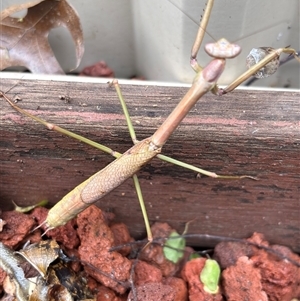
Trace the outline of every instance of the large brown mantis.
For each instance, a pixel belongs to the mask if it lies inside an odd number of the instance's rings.
[[[183,101],[153,136],[136,144],[133,148],[128,151],[119,159],[104,169],[76,188],[62,200],[64,202],[51,210],[45,223],[51,228],[61,225],[74,216],[80,211],[87,207],[90,203],[99,199],[99,193],[90,195],[90,189],[94,185],[98,185],[100,181],[97,176],[103,177],[104,181],[100,182],[105,186],[100,187],[101,197],[113,189],[135,173],[143,165],[159,153],[162,146],[181,121],[198,98],[211,89],[217,92],[216,84],[217,78],[221,73],[224,67],[224,58],[217,58],[210,63],[204,70],[200,71],[200,68],[195,63],[195,69],[199,72],[192,87],[187,94]],[[209,5],[200,28],[200,32],[204,33],[202,28],[205,28],[205,22],[208,22],[208,17],[214,1],[210,1]],[[106,174],[110,168],[113,168],[113,175],[116,176],[116,170],[122,167],[121,176],[117,176],[116,180],[110,177],[112,173]],[[274,52],[255,69],[256,70],[260,69],[262,65],[273,58],[278,56],[278,53]],[[122,161],[131,161],[135,164],[125,167]],[[231,47],[226,41],[222,40],[220,46]],[[218,177],[216,174],[206,172],[206,175]],[[146,226],[149,238],[151,239],[151,235],[147,226]],[[279,51],[282,51],[293,52],[295,51],[284,49]],[[69,215],[59,215],[64,212]],[[140,162],[135,161],[137,156]],[[136,176],[134,176],[136,184],[137,183]],[[255,72],[253,69],[249,73]]]

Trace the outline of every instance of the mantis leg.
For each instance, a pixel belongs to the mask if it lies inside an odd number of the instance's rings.
[[[256,178],[249,176],[244,175],[240,176],[224,175],[219,175],[213,172],[208,171],[197,167],[193,165],[177,160],[162,154],[158,154],[157,157],[162,160],[169,163],[180,166],[187,169],[191,170],[203,175],[214,178],[231,179],[236,179],[247,178],[256,179]],[[113,83],[119,97],[120,102],[122,106],[123,112],[125,116],[127,124],[133,143],[137,143],[138,141],[136,138],[135,132],[133,127],[129,113],[124,99],[121,92],[121,89],[116,79],[115,81],[114,79]],[[139,199],[139,200],[141,204],[141,200]],[[193,49],[196,46],[194,45]]]
[[[133,175],[133,179],[135,187],[140,205],[143,216],[144,221],[146,229],[148,241],[150,242],[154,239],[153,238],[148,217],[148,216],[143,198],[143,197],[139,181],[137,175]]]
[[[227,179],[236,179],[249,178],[255,180],[256,180],[256,178],[251,176],[245,175],[240,176],[228,175],[219,175],[213,172],[208,171],[197,167],[193,165],[180,161],[164,155],[160,154],[158,154],[157,157],[162,160],[168,162],[172,164],[177,165],[182,167],[196,172],[203,175],[214,178]]]
[[[268,74],[267,73],[259,78],[270,76],[271,74],[275,73],[279,66],[279,59],[281,54],[284,53],[291,55],[299,62],[300,62],[299,54],[297,53],[295,49],[289,47],[274,49],[270,47],[263,47],[255,49],[252,49],[252,51],[259,51],[262,49],[267,48],[266,52],[267,54],[259,58],[255,58],[255,64],[247,63],[249,69],[241,75],[224,89],[219,89],[217,83],[211,91],[217,95],[222,95],[232,91],[246,80],[253,76],[257,77],[258,72],[263,73],[268,67],[274,69],[272,73]],[[209,0],[208,2],[202,18],[194,44],[191,51],[191,56],[190,63],[193,70],[197,73],[201,72],[203,68],[198,64],[196,57],[202,43],[209,19],[213,6],[215,0]],[[214,53],[210,52],[206,44],[205,50],[210,56],[215,57],[220,57]],[[220,46],[219,44],[216,48],[215,43],[214,45],[215,49]],[[251,55],[251,51],[249,56]]]
[[[260,71],[263,75],[259,77],[257,76],[255,77],[261,78],[266,77],[274,73],[275,73],[279,66],[279,59],[281,54],[284,53],[294,56],[294,57],[300,64],[300,58],[298,57],[298,53],[292,48],[287,47],[285,48],[274,49],[269,47],[268,50],[268,54],[254,65],[252,66],[224,89],[220,89],[216,94],[222,95],[232,91],[238,86],[246,80],[252,76],[255,76]],[[271,65],[271,67],[273,63],[274,67],[274,72],[270,74],[267,73],[263,74],[264,69]],[[256,49],[252,49],[253,50],[251,51],[256,50]],[[259,48],[257,49],[257,50],[261,49]]]
[[[149,220],[144,202],[141,187],[138,178],[136,174],[133,175],[133,180],[137,194],[143,216],[144,221],[146,229],[147,235],[148,240],[152,242],[153,238],[150,226]],[[139,141],[136,139],[136,135],[132,123],[127,107],[127,106],[122,94],[121,89],[119,85],[117,80],[113,80],[112,84],[113,84],[115,88],[119,98],[126,121],[129,132],[132,140],[135,145]]]
[[[111,149],[110,148],[98,143],[91,140],[80,135],[74,133],[58,126],[54,124],[48,122],[36,116],[31,114],[25,110],[24,110],[16,105],[4,92],[0,91],[0,96],[4,98],[13,108],[22,114],[40,123],[46,127],[50,130],[53,130],[62,134],[80,141],[85,143],[91,146],[101,150],[111,155],[116,158],[120,157],[121,153],[116,152]]]
[[[191,52],[190,64],[193,70],[197,73],[201,72],[203,68],[198,63],[196,58],[203,40],[206,30],[209,20],[210,15],[213,7],[214,1],[215,0],[209,0],[207,4],[206,8],[202,17],[201,23],[198,30]]]
[[[136,135],[132,123],[127,107],[127,106],[122,94],[121,89],[116,79],[114,79],[112,83],[114,86],[118,95],[122,108],[126,121],[129,132],[132,140],[135,145],[138,141],[136,138]]]

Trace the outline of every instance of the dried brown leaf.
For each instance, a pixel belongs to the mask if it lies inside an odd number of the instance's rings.
[[[20,10],[16,10],[16,6],[10,7],[0,13],[5,18],[1,19],[0,29],[0,69],[2,70],[11,66],[26,66],[32,73],[62,74],[64,73],[56,59],[48,41],[48,36],[51,29],[62,26],[66,27],[70,32],[76,47],[76,51],[77,63],[75,68],[77,68],[81,60],[84,51],[83,38],[83,34],[79,17],[74,8],[65,0],[47,0],[43,1],[32,1],[27,3],[28,11],[27,15],[23,18],[14,18],[6,16],[26,8],[26,4],[19,5]]]
[[[26,3],[13,5],[4,10],[0,13],[0,21],[1,21],[5,18],[12,15],[13,14],[20,11],[24,9],[27,9],[33,6],[38,4],[45,0],[36,0],[34,1],[28,2]]]

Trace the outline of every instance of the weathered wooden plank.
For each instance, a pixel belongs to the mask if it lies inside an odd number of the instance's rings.
[[[299,122],[300,111],[299,102],[300,93],[291,92],[238,90],[233,93],[222,97],[207,95],[200,101],[167,143],[163,153],[178,159],[221,174],[246,174],[259,177],[258,182],[247,179],[230,181],[196,177],[194,173],[155,159],[139,173],[142,188],[151,221],[165,221],[181,231],[187,221],[197,218],[189,227],[190,233],[205,233],[238,237],[245,237],[256,231],[263,232],[270,242],[284,244],[300,252],[299,189],[299,145],[300,141]],[[2,209],[12,208],[11,199],[21,205],[33,204],[45,197],[53,204],[75,186],[113,160],[110,156],[83,144],[48,130],[16,112],[3,100],[1,100],[0,148],[1,152],[1,175],[0,180]],[[111,147],[122,153],[132,145],[115,90],[104,84],[65,81],[22,80],[9,92],[9,96],[22,98],[18,105],[47,120]],[[124,85],[122,89],[139,139],[150,136],[185,93],[186,88],[172,87]],[[143,222],[132,181],[128,181],[97,203],[99,207],[116,212],[116,219],[129,224],[132,236],[141,237],[145,232]],[[4,91],[18,81],[1,78],[1,87]],[[212,243],[196,240],[193,244],[205,246]],[[69,102],[63,101],[61,96],[69,96]]]

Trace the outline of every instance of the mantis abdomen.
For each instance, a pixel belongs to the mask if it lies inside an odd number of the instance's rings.
[[[48,216],[44,223],[47,227],[48,230],[63,225],[68,221],[73,218],[89,206],[97,201],[124,182],[128,178],[133,176],[141,167],[147,163],[161,151],[161,148],[152,144],[151,137],[139,142],[119,157],[104,168],[79,185],[69,193],[48,212]]]

